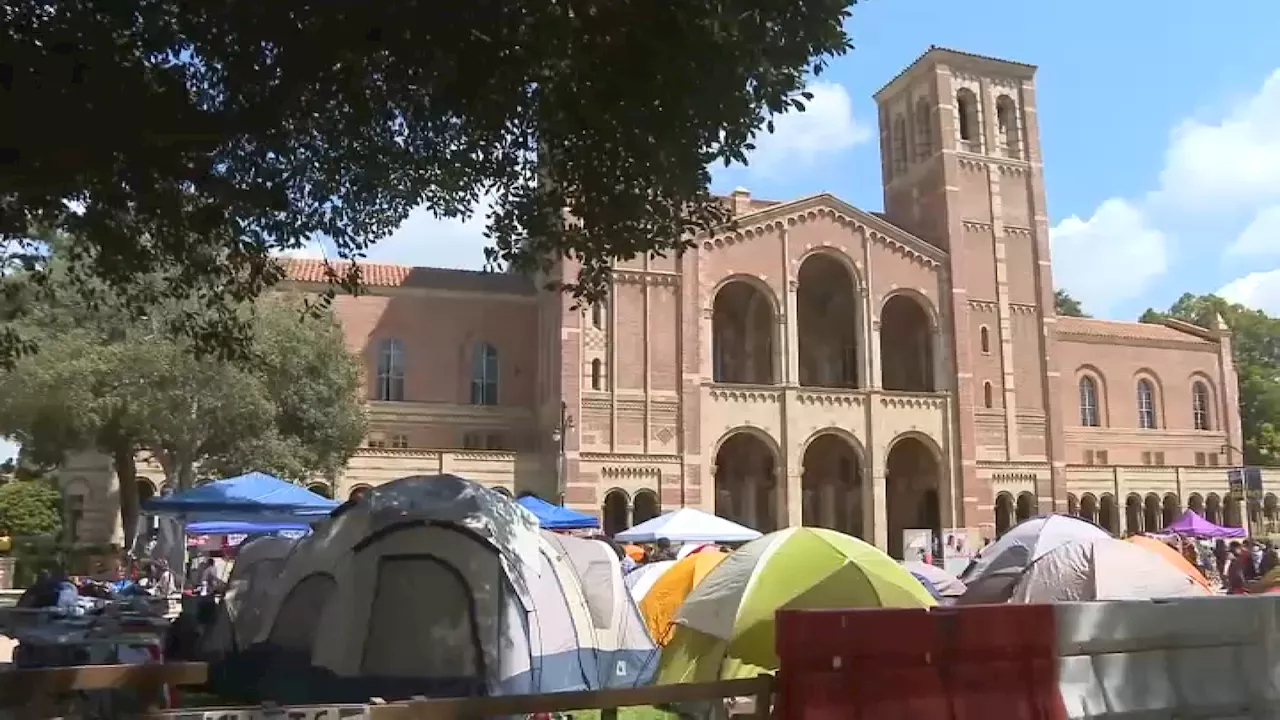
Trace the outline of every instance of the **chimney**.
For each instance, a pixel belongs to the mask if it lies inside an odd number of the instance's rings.
[[[731,196],[731,202],[732,212],[734,217],[740,216],[746,214],[750,209],[751,196],[749,190],[740,186],[732,191]]]

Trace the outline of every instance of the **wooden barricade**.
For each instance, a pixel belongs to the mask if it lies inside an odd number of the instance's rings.
[[[148,697],[157,697],[163,686],[200,685],[207,682],[208,666],[204,663],[165,663],[159,664],[97,665],[15,670],[0,672],[0,710],[7,710],[16,717],[48,718],[56,715],[59,699],[69,693],[85,691],[131,689],[142,691]]]
[[[620,708],[650,705],[661,706],[698,701],[719,705],[726,698],[751,698],[751,717],[770,718],[774,686],[773,675],[762,675],[752,678],[693,684],[658,685],[634,688],[500,697],[426,699],[355,706],[195,708],[152,712],[145,717],[160,720],[223,718],[241,720],[256,720],[260,718],[345,718],[365,720],[469,720],[497,716],[515,716],[599,709],[601,720],[615,720]],[[157,694],[163,686],[199,685],[207,682],[208,666],[203,663],[168,663],[164,664],[102,665],[0,672],[0,710],[17,711],[16,717],[48,718],[57,715],[57,700],[69,692],[131,688]]]

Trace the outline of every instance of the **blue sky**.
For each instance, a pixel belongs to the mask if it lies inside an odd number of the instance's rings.
[[[819,78],[810,112],[781,119],[776,135],[764,139],[751,167],[717,171],[715,186],[720,192],[744,185],[757,197],[785,199],[828,190],[870,211],[882,208],[873,92],[933,44],[1037,64],[1038,105],[1053,242],[1056,282],[1083,301],[1088,311],[1103,317],[1132,320],[1148,306],[1166,307],[1183,292],[1224,291],[1234,299],[1280,313],[1280,51],[1273,30],[1280,25],[1280,2],[1236,0],[1228,13],[1206,4],[1145,1],[1032,3],[1021,0],[871,0],[854,6],[849,28],[856,48]],[[370,253],[372,260],[452,267],[478,268],[482,263],[480,220],[439,222],[420,211]]]

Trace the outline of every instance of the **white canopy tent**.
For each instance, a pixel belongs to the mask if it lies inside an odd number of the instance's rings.
[[[729,543],[748,542],[763,536],[760,532],[725,519],[693,508],[686,507],[664,514],[617,534],[614,538],[621,542],[631,542],[646,543],[664,540],[675,543],[698,542],[724,542]]]

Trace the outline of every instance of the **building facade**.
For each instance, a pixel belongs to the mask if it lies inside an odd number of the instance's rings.
[[[850,532],[898,554],[904,529],[977,527],[994,536],[1021,518],[1051,510],[1079,513],[1116,532],[1157,530],[1190,506],[1220,522],[1243,523],[1239,502],[1228,500],[1226,467],[1240,463],[1241,429],[1229,331],[1171,321],[1155,325],[1056,316],[1032,66],[933,48],[877,93],[885,211],[868,213],[826,193],[779,203],[758,199],[742,188],[727,197],[735,220],[680,255],[618,262],[607,301],[585,307],[544,287],[546,278],[370,264],[362,269],[367,293],[334,302],[351,348],[365,363],[372,432],[342,477],[316,487],[341,498],[409,473],[455,472],[513,492],[530,491],[600,515],[611,531],[679,506],[697,506],[763,530],[804,523]],[[70,476],[70,495],[111,494],[101,461],[85,458]],[[326,277],[319,261],[290,260],[289,281],[303,291],[320,288]],[[157,488],[160,474],[148,471],[143,492]],[[576,269],[568,263],[556,271],[571,279]]]

